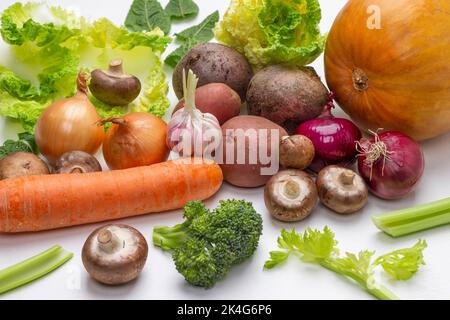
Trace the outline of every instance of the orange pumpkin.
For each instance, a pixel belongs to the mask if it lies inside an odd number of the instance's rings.
[[[350,0],[337,17],[329,34],[325,54],[325,70],[328,86],[336,94],[336,100],[344,110],[361,126],[372,129],[382,128],[400,131],[409,135],[418,140],[429,139],[450,131],[450,0]]]

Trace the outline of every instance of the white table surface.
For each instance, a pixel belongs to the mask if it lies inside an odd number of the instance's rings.
[[[292,224],[284,224],[271,219],[264,206],[262,189],[238,189],[225,184],[220,192],[206,203],[213,208],[220,199],[243,198],[253,202],[255,207],[264,216],[264,234],[261,239],[259,248],[253,257],[246,262],[233,268],[229,275],[212,289],[206,290],[188,285],[176,270],[170,255],[150,245],[149,258],[142,274],[136,282],[120,287],[109,287],[101,285],[89,278],[82,265],[80,254],[83,243],[92,230],[102,224],[26,235],[0,235],[0,269],[20,261],[57,244],[75,253],[74,258],[63,267],[42,279],[3,296],[0,299],[371,299],[371,297],[354,284],[320,267],[301,263],[292,258],[287,264],[272,271],[263,271],[263,265],[269,251],[276,248],[276,240],[281,228],[295,228],[302,232],[306,227],[323,228],[326,224],[334,231],[343,251],[357,252],[361,249],[372,249],[381,254],[412,245],[420,238],[427,239],[429,246],[425,253],[426,265],[410,282],[393,282],[383,276],[384,282],[403,299],[450,299],[450,250],[450,227],[444,227],[394,240],[379,232],[371,222],[370,218],[373,214],[411,206],[448,197],[450,193],[450,133],[422,144],[426,159],[426,170],[422,183],[415,192],[401,201],[390,202],[371,197],[368,205],[361,213],[347,217],[337,216],[320,205],[311,217],[304,222]],[[77,8],[84,16],[95,18],[106,17],[118,24],[123,23],[132,0],[54,0],[49,3]],[[168,213],[144,216],[121,221],[139,229],[151,244],[152,227],[162,225],[173,225],[182,221],[181,210]],[[172,31],[183,30],[188,24],[192,26],[218,8],[223,15],[228,5],[229,0],[196,0],[201,9],[196,21],[175,24]],[[321,0],[323,15],[321,26],[323,32],[328,31],[335,17],[346,1],[342,0]],[[18,130],[0,120],[0,140],[14,138]],[[313,65],[323,78],[323,58],[319,57]],[[15,0],[1,0],[0,11],[9,6]],[[171,88],[170,97],[172,103],[177,102]],[[173,51],[172,45],[167,52]],[[162,0],[163,5],[168,1]]]

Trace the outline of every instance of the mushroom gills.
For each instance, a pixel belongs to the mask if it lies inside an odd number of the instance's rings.
[[[314,181],[304,172],[299,170],[291,169],[281,171],[276,175],[271,178],[266,186],[264,196],[266,206],[273,217],[281,221],[290,222],[300,221],[309,216],[316,205],[318,198],[316,187]]]

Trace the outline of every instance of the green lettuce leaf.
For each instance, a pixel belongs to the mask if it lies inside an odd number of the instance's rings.
[[[4,93],[0,93],[0,116],[8,117],[20,123],[24,130],[28,132],[34,132],[34,127],[38,118],[42,112],[52,101],[47,101],[42,103],[32,100],[27,101],[23,101],[7,94],[3,92]]]
[[[287,64],[297,66],[307,65],[314,61],[323,51],[325,44],[326,37],[320,34],[319,24],[321,19],[321,9],[318,0],[232,0],[230,7],[222,20],[215,29],[215,35],[218,40],[234,48],[245,55],[253,66],[258,69],[270,64]]]
[[[0,32],[4,42],[10,45],[11,66],[0,66],[0,115],[18,120],[26,130],[32,132],[37,119],[44,108],[56,100],[74,95],[76,85],[76,79],[79,69],[84,67],[87,71],[97,68],[106,69],[111,59],[122,58],[124,62],[125,71],[139,77],[143,85],[142,95],[127,107],[110,106],[93,99],[95,105],[102,116],[119,116],[129,111],[150,112],[162,117],[169,106],[167,95],[168,88],[160,57],[171,40],[158,28],[148,32],[130,32],[124,27],[118,27],[105,18],[91,22],[59,7],[50,7],[44,4],[31,2],[26,4],[16,3],[2,13]]]

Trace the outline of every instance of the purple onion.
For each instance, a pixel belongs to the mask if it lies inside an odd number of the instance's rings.
[[[374,133],[373,139],[362,139],[359,145],[361,155],[358,159],[358,168],[361,175],[368,185],[372,193],[381,198],[390,200],[402,198],[414,190],[420,181],[424,171],[424,155],[418,143],[411,138],[401,133],[393,131],[389,131],[378,134]]]
[[[331,92],[330,99],[321,115],[317,118],[303,123],[297,128],[296,133],[308,137],[313,143],[315,148],[316,156],[310,169],[316,172],[320,171],[324,167],[328,165],[339,164],[351,164],[356,160],[357,152],[355,145],[362,137],[360,129],[351,121],[343,118],[337,118],[332,115],[331,111],[334,107],[333,100],[333,95]]]

